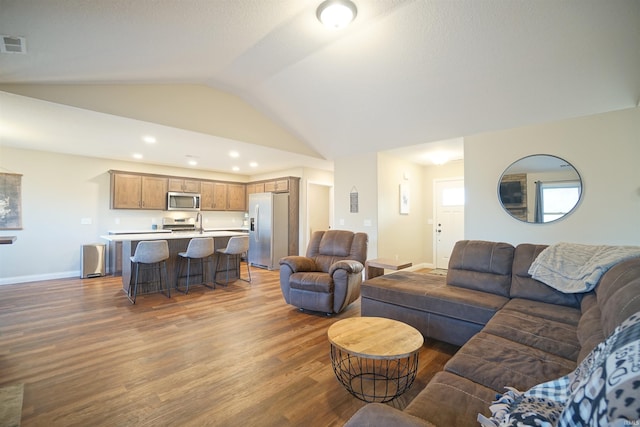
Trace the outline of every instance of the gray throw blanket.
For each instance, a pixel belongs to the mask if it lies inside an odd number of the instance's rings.
[[[565,293],[578,293],[590,291],[597,285],[602,275],[610,268],[621,261],[640,256],[640,246],[624,246],[590,245],[567,243],[559,243],[549,246],[541,252],[531,265],[528,271],[533,278],[542,282],[553,288]]]

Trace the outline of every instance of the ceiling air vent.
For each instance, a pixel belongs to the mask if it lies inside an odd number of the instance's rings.
[[[0,53],[11,53],[26,54],[26,39],[23,37],[12,36],[6,35],[0,35]]]

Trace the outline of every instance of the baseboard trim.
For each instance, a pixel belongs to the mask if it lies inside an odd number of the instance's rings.
[[[51,273],[45,274],[22,276],[9,277],[5,278],[0,278],[0,285],[4,285],[25,283],[30,282],[52,280],[56,279],[69,278],[75,277],[76,278],[80,278],[80,270],[76,271],[72,271]]]

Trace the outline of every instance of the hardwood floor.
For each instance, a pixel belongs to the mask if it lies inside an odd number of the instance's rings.
[[[278,273],[252,268],[253,284],[240,281],[213,290],[195,285],[187,295],[173,291],[171,300],[160,294],[141,295],[132,306],[122,291],[120,277],[68,279],[0,286],[0,386],[25,383],[21,426],[340,426],[365,404],[348,394],[337,381],[331,368],[326,331],[331,324],[343,318],[360,316],[359,300],[341,314],[331,317],[303,313],[285,304],[280,292]],[[420,356],[418,377],[410,390],[390,405],[401,408],[405,406],[456,351],[457,347],[427,339]]]

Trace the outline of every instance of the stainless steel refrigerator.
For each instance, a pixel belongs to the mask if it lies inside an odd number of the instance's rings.
[[[248,256],[250,265],[271,270],[279,269],[279,259],[288,255],[288,199],[289,195],[285,193],[255,193],[249,195],[249,229],[250,243]]]

